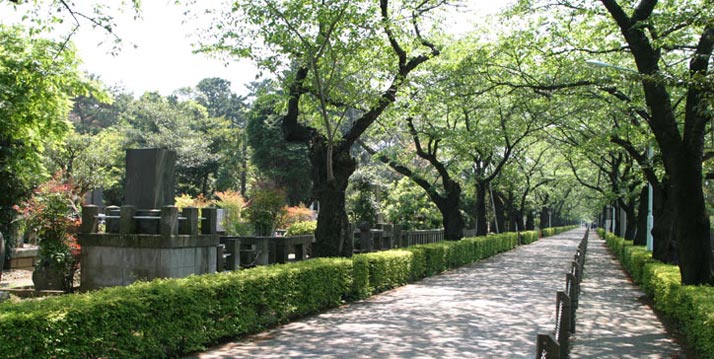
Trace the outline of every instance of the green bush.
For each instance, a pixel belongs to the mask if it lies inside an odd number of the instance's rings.
[[[139,283],[126,287],[116,287],[79,295],[73,295],[12,303],[0,304],[0,358],[93,358],[98,357],[121,358],[161,358],[204,349],[204,345],[224,338],[253,333],[297,317],[340,305],[352,289],[352,261],[348,259],[317,259],[290,264],[261,267],[242,271]]]
[[[539,235],[538,231],[533,230],[531,231],[526,231],[520,232],[522,244],[529,244],[534,242],[538,240]]]
[[[412,260],[413,254],[405,250],[390,250],[385,251],[362,254],[354,256],[356,261],[361,262],[366,262],[369,271],[368,282],[368,290],[370,294],[380,292],[400,286],[405,285],[412,276]]]
[[[354,300],[438,273],[486,258],[517,246],[519,236],[514,233],[502,234],[422,245],[401,249],[357,255],[351,259],[321,258],[280,265],[262,266],[247,270],[138,283],[125,287],[114,287],[88,293],[0,304],[0,358],[156,358],[173,357],[204,349],[206,345],[228,338],[254,333],[290,320],[339,305],[345,300]]]
[[[317,226],[317,221],[300,221],[292,224],[287,228],[286,236],[290,236],[310,234],[314,234]]]
[[[598,234],[606,239],[606,243],[636,283],[640,283],[643,290],[653,298],[655,308],[677,323],[694,349],[704,358],[714,358],[714,287],[708,286],[682,286],[680,272],[677,266],[665,264],[653,259],[643,246],[634,246],[632,241],[628,241],[599,229]]]

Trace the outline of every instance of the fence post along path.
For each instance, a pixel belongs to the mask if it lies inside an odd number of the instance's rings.
[[[589,228],[588,228],[579,244],[570,267],[570,271],[566,274],[565,291],[558,291],[556,294],[556,310],[554,330],[551,332],[538,334],[536,340],[536,359],[554,359],[567,358],[570,347],[570,335],[575,333],[576,321],[576,310],[578,306],[578,300],[584,267],[589,235]]]

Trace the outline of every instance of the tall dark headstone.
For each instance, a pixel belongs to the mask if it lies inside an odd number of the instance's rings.
[[[139,209],[154,209],[173,204],[174,200],[174,176],[176,157],[176,152],[171,150],[154,148],[146,149],[128,149],[126,155],[126,174],[127,178],[125,198],[125,204],[134,206]]]

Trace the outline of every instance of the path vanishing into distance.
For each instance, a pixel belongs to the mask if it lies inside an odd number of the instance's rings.
[[[534,358],[536,334],[554,330],[556,291],[564,289],[565,275],[586,229],[578,228],[495,256],[488,259],[374,296],[368,299],[337,308],[312,316],[184,358],[187,359],[262,358]],[[590,305],[583,295],[578,319],[598,322],[603,319],[582,314]],[[584,357],[590,357],[586,348],[594,344],[578,338],[577,342]],[[591,264],[586,257],[584,291],[591,291],[585,284]],[[593,351],[602,357],[614,352]],[[589,331],[583,330],[577,334],[579,338]],[[607,315],[616,315],[609,312],[598,312]],[[600,240],[592,236],[591,242]]]

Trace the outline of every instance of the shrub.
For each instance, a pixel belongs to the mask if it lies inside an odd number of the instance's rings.
[[[284,225],[288,226],[288,227],[296,223],[303,222],[314,221],[316,217],[316,213],[311,209],[307,207],[301,202],[298,206],[288,207],[286,209],[286,216]]]
[[[295,222],[287,229],[286,236],[302,235],[307,234],[314,234],[317,226],[317,221],[303,221],[301,222]]]
[[[212,204],[212,202],[204,197],[203,194],[200,194],[195,198],[188,194],[182,194],[174,198],[175,202],[175,206],[180,210],[187,207],[191,207],[204,208]]]
[[[412,259],[413,253],[403,250],[390,250],[388,251],[376,252],[357,255],[354,258],[363,265],[366,263],[369,271],[368,284],[368,289],[370,293],[377,293],[406,284],[412,276],[411,269]]]
[[[80,223],[79,214],[75,201],[79,198],[73,193],[70,185],[62,183],[56,179],[52,179],[39,187],[28,200],[15,208],[22,216],[26,222],[27,228],[36,231],[39,239],[39,260],[34,272],[53,271],[59,271],[64,278],[61,287],[66,291],[72,290],[73,276],[79,265],[79,258],[81,249],[77,242],[75,235]]]
[[[84,294],[0,304],[0,358],[77,358],[100,357],[123,358],[161,358],[204,349],[204,345],[224,338],[253,333],[289,320],[342,304],[342,299],[349,295],[352,287],[352,261],[348,259],[330,259],[326,258],[281,265],[259,267],[248,270],[139,283],[126,287],[115,287]]]
[[[261,187],[256,188],[247,211],[248,217],[254,228],[255,234],[259,236],[267,236],[272,235],[276,228],[280,227],[284,222],[287,211],[284,205],[285,201],[285,194],[283,190],[269,187],[266,184]]]
[[[714,287],[708,286],[681,286],[681,273],[677,266],[665,264],[653,259],[643,246],[634,246],[632,241],[628,241],[599,229],[598,234],[606,239],[606,243],[636,283],[640,283],[644,291],[653,298],[655,308],[678,323],[682,331],[694,349],[703,357],[710,358],[714,357]]]
[[[522,245],[523,244],[529,244],[534,242],[538,240],[538,231],[533,230],[531,231],[526,231],[520,232]]]
[[[250,232],[244,218],[244,212],[247,206],[245,199],[238,192],[230,190],[223,192],[216,192],[215,195],[219,198],[215,203],[218,207],[225,210],[225,216],[222,224],[226,231],[230,235],[246,235]]]

